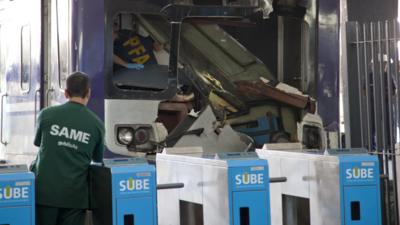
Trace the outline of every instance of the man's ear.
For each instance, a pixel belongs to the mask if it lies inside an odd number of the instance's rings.
[[[86,96],[87,99],[90,99],[91,95],[91,87],[90,89],[89,87],[88,92]]]
[[[70,97],[70,96],[67,90],[65,88],[64,93],[65,98],[69,99]]]

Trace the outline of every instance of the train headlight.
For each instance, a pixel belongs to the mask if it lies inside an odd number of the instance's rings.
[[[136,130],[134,136],[134,142],[136,145],[140,145],[144,144],[148,142],[150,138],[150,134],[148,129],[142,128],[140,128]]]
[[[303,138],[302,142],[306,149],[322,149],[322,142],[320,133],[318,127],[308,125],[304,125],[303,130]]]
[[[122,127],[118,129],[117,138],[119,143],[125,145],[129,145],[133,142],[134,138],[134,130],[132,128]]]

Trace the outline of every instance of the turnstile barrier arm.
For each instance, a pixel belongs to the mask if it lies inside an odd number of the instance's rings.
[[[171,183],[167,184],[158,184],[157,186],[157,190],[173,189],[177,189],[185,187],[184,186],[184,184],[182,183]]]
[[[282,183],[287,181],[287,177],[273,177],[275,178],[270,178],[270,183]]]

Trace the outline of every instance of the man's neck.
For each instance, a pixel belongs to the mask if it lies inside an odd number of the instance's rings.
[[[70,103],[71,102],[80,104],[86,106],[87,102],[86,99],[78,97],[72,97],[70,98],[69,99]]]

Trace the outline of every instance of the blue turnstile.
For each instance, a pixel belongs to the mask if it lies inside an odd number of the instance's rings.
[[[0,166],[0,225],[35,225],[35,186],[33,173],[29,172],[26,165],[10,165],[6,166]]]
[[[141,158],[131,158],[127,159],[115,159],[105,160],[103,165],[91,165],[91,206],[93,213],[93,225],[153,225],[157,224],[156,197],[156,176],[154,166],[148,164],[146,160]]]
[[[308,150],[304,151],[257,150],[259,157],[268,160],[270,164],[269,175],[287,177],[287,182],[280,184],[277,188],[271,189],[271,199],[274,203],[274,208],[271,209],[271,218],[274,225],[316,224],[333,225],[381,225],[381,210],[379,164],[378,157],[370,155],[363,149],[329,149],[324,152]]]
[[[232,158],[227,154],[219,154],[218,158],[226,160],[228,167],[228,193],[230,197],[231,217],[233,219],[230,224],[235,225],[248,225],[252,224],[257,225],[270,225],[270,214],[269,186],[268,165],[266,160],[259,160],[258,158],[248,159]],[[239,154],[242,155],[249,155],[247,154]]]
[[[340,169],[340,182],[342,206],[342,213],[341,213],[343,224],[348,225],[367,225],[374,224],[378,225],[381,224],[381,214],[380,187],[379,164],[377,156],[361,155],[339,155]]]

